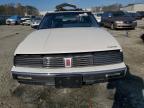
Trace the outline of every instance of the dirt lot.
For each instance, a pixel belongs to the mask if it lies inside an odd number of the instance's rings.
[[[118,40],[122,47],[124,51],[124,59],[126,63],[130,68],[130,72],[124,80],[120,80],[113,82],[97,84],[90,86],[85,86],[81,88],[75,89],[55,89],[54,87],[38,86],[33,86],[21,84],[21,85],[12,79],[10,71],[12,64],[14,51],[17,46],[27,35],[33,31],[30,27],[24,26],[0,26],[0,108],[144,108],[144,86],[143,82],[144,74],[144,43],[139,38],[142,33],[144,33],[144,30],[139,27],[134,30],[127,30],[128,32],[127,34],[126,30],[111,30],[104,28],[107,30]],[[139,21],[139,26],[144,26],[144,21]]]

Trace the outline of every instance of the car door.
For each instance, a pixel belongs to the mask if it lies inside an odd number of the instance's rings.
[[[17,20],[17,21],[19,25],[21,21],[21,17],[19,16],[18,15]]]
[[[101,21],[102,25],[106,26],[107,21],[108,17],[108,14],[107,13],[103,13],[102,18],[101,16]]]

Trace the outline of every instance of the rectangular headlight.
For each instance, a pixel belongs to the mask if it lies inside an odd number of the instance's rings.
[[[123,21],[115,21],[115,23],[123,24]]]

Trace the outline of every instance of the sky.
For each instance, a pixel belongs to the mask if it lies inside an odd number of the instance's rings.
[[[55,6],[61,3],[71,3],[76,5],[81,8],[88,8],[96,6],[103,6],[112,4],[116,3],[120,3],[124,5],[126,5],[132,3],[144,3],[144,0],[0,0],[0,6],[1,4],[14,3],[21,3],[23,5],[30,5],[34,6],[40,10],[40,11],[44,11],[53,10]]]

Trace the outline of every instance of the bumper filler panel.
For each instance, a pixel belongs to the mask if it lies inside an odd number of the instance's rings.
[[[19,83],[29,84],[40,85],[49,85],[56,86],[58,88],[63,87],[67,87],[72,88],[81,87],[81,85],[98,83],[99,82],[105,82],[111,80],[122,78],[126,75],[127,68],[122,68],[120,69],[116,69],[103,71],[87,72],[71,73],[55,73],[51,74],[45,73],[38,73],[22,72],[18,72],[12,71],[12,75],[14,79],[18,80]]]

